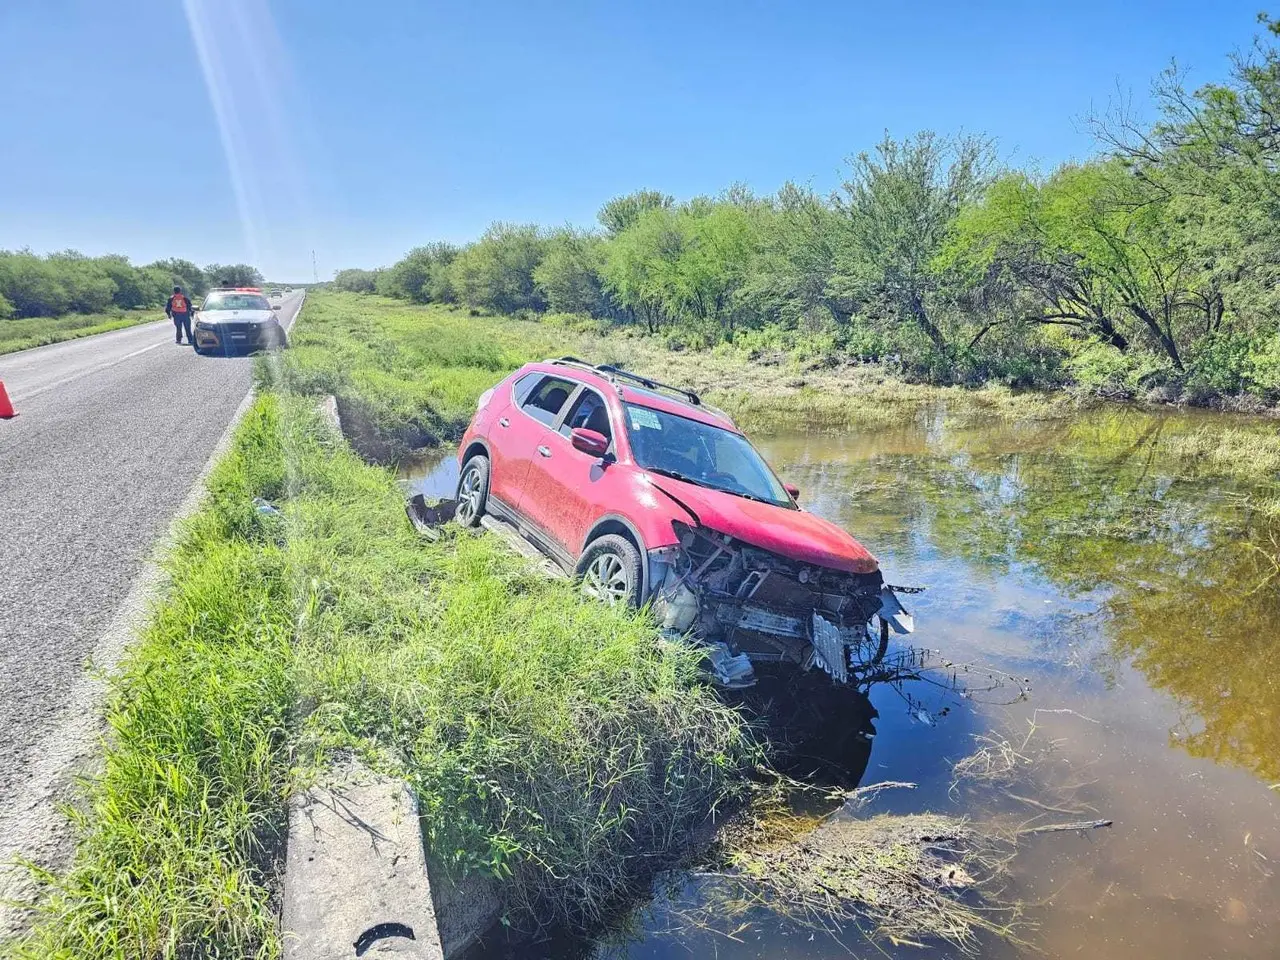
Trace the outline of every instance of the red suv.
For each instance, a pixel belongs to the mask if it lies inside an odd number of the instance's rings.
[[[649,602],[662,627],[673,634],[694,635],[709,645],[715,671],[724,683],[750,683],[751,663],[778,662],[821,668],[841,683],[884,654],[890,628],[909,633],[912,622],[882,578],[876,558],[843,529],[798,507],[798,490],[783,483],[726,415],[704,404],[697,395],[611,366],[593,366],[568,357],[524,366],[483,395],[461,443],[456,515],[465,525],[476,525],[486,512],[510,524],[602,600],[639,605]]]

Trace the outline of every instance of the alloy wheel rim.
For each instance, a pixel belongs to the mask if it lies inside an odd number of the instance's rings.
[[[629,584],[626,571],[621,559],[611,553],[604,553],[595,559],[589,567],[584,585],[586,592],[612,605],[626,598]]]
[[[478,506],[480,487],[479,471],[474,468],[468,470],[462,481],[457,512],[465,522],[470,522],[478,512]]]

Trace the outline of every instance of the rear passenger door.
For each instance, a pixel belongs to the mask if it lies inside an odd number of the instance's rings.
[[[522,510],[526,481],[532,461],[569,398],[579,385],[562,377],[534,372],[520,379],[515,386],[512,406],[499,419],[491,431],[493,459],[490,483],[490,493],[511,508]]]

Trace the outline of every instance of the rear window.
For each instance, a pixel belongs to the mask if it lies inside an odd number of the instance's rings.
[[[519,401],[522,409],[535,419],[549,426],[553,424],[561,409],[578,385],[572,381],[552,376],[544,376],[529,392],[523,401]],[[520,385],[517,384],[517,397]]]
[[[202,306],[202,310],[270,310],[271,306],[266,298],[260,294],[240,293],[211,293],[206,298]]]

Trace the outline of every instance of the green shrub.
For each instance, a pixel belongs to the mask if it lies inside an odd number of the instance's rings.
[[[1247,376],[1250,383],[1257,389],[1273,397],[1280,394],[1280,333],[1272,333],[1254,344],[1248,359]]]

